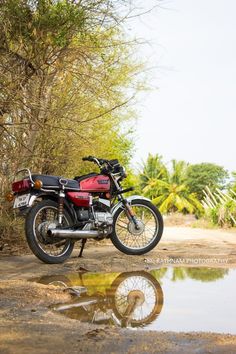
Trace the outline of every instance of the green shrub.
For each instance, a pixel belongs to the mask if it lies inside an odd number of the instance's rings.
[[[0,250],[5,253],[7,252],[16,254],[27,251],[27,247],[24,235],[24,219],[16,216],[13,212],[9,210],[9,205],[6,203],[2,203],[0,210]]]
[[[219,190],[215,191],[217,192],[213,192],[208,188],[206,188],[204,201],[205,213],[206,216],[212,223],[221,227],[232,227],[236,226],[236,200],[234,195],[229,190],[227,193]]]

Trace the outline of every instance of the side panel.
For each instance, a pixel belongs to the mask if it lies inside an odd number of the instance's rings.
[[[68,192],[67,195],[68,197],[76,206],[81,207],[89,207],[90,205],[90,193],[82,192]]]
[[[111,184],[109,177],[104,175],[99,175],[91,177],[90,177],[81,181],[80,184],[80,189],[81,191],[98,192],[107,192],[110,190]]]

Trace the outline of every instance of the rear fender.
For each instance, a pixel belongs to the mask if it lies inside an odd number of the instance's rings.
[[[134,196],[130,196],[125,199],[130,203],[132,203],[132,201],[139,200],[145,200],[151,202],[151,200],[145,197],[137,195],[132,195]],[[111,211],[112,215],[114,216],[117,210],[121,208],[123,209],[124,207],[121,201],[119,202],[115,205],[113,207]]]
[[[34,204],[37,199],[49,199],[55,201],[59,200],[58,199],[58,196],[54,195],[53,195],[42,193],[38,192],[40,193],[35,192],[37,193],[31,193],[30,199],[29,202],[29,206],[27,207],[31,208]]]

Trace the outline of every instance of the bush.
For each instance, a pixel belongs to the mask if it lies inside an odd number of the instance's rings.
[[[226,193],[219,190],[216,192],[212,192],[208,187],[205,192],[204,204],[206,217],[214,224],[223,227],[232,227],[236,226],[236,200],[234,195],[230,191]]]
[[[6,203],[1,205],[0,214],[0,251],[5,254],[15,254],[26,253],[28,250],[27,244],[24,235],[24,219],[16,216],[13,212],[9,211],[9,207]]]

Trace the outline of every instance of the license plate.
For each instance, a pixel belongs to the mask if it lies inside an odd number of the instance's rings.
[[[21,195],[16,197],[14,203],[13,208],[16,209],[14,208],[19,208],[23,207],[28,206],[30,198],[30,194],[24,194],[26,195]]]

